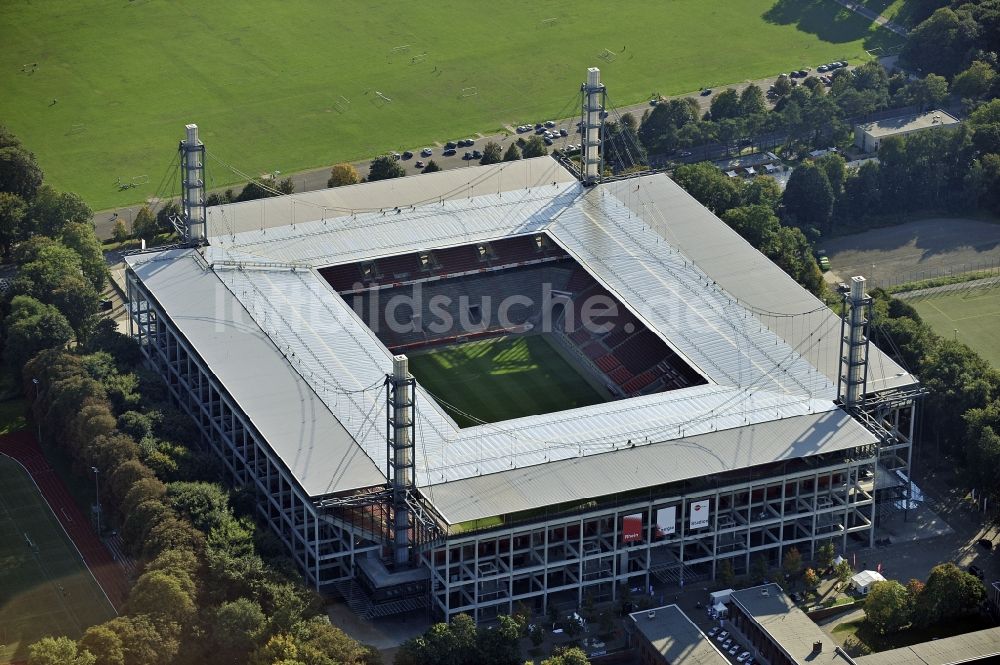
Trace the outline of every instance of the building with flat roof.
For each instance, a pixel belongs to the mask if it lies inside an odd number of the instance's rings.
[[[1000,628],[991,628],[945,638],[932,640],[909,646],[857,657],[854,660],[857,665],[956,665],[960,663],[998,662],[1000,658]]]
[[[733,606],[729,620],[749,641],[754,651],[772,665],[815,665],[828,662],[850,664],[850,659],[803,611],[799,609],[777,584],[772,583],[733,592],[731,598]]]
[[[525,603],[539,612],[616,598],[621,587],[712,579],[721,560],[728,559],[736,576],[749,572],[751,558],[764,556],[775,566],[792,544],[809,557],[826,540],[845,551],[850,537],[872,544],[879,514],[898,502],[878,487],[878,469],[909,474],[915,378],[861,335],[850,349],[841,319],[662,173],[587,186],[547,156],[201,209],[202,243],[132,254],[126,258],[130,333],[237,485],[254,489],[260,510],[314,589],[346,596],[361,615],[374,616],[429,606],[439,618],[464,613],[485,621]],[[463,346],[467,341],[541,334],[599,394],[596,404],[487,422],[462,413],[407,370],[407,355]],[[613,312],[604,328],[582,326],[583,306],[596,296]],[[422,326],[436,315],[467,323],[464,328]],[[185,160],[188,188],[201,164],[193,151]],[[866,397],[865,410],[843,402],[849,389]],[[405,321],[388,322],[395,303],[406,300]],[[852,326],[863,330],[867,320],[858,308]],[[460,375],[455,382],[484,381],[485,377]],[[846,354],[858,361],[847,370],[840,359]],[[501,308],[516,298],[513,314]]]
[[[949,113],[941,110],[934,110],[925,112],[898,116],[855,126],[855,145],[864,152],[869,153],[877,152],[882,139],[889,136],[898,136],[925,130],[956,125],[961,122]]]
[[[626,623],[630,644],[636,649],[640,665],[729,665],[729,661],[712,640],[699,629],[675,603],[647,611],[636,612],[629,615],[630,621]]]

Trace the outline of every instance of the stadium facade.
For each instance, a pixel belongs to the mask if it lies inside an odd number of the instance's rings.
[[[626,587],[645,589],[658,581],[685,584],[714,577],[725,559],[739,576],[761,555],[776,565],[791,545],[808,555],[831,539],[839,551],[873,543],[882,514],[906,506],[917,380],[869,342],[861,279],[846,323],[661,173],[586,186],[555,160],[545,157],[220,206],[197,212],[203,242],[126,257],[130,333],[227,470],[233,484],[255,489],[259,510],[315,589],[343,595],[360,614],[375,616],[424,607],[445,618],[464,612],[484,621],[525,604],[540,612],[614,598]],[[453,407],[409,376],[404,354],[491,336],[544,334],[604,397],[597,405],[460,427]],[[613,307],[602,329],[581,327],[583,297],[597,294]],[[437,318],[462,323],[431,330],[430,309],[413,302],[417,292],[445,299]],[[389,303],[407,299],[401,327],[388,320]],[[188,179],[198,177],[204,152],[189,155]],[[519,306],[499,311],[514,296]]]

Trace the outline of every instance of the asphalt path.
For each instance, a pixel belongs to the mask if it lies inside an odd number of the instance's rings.
[[[470,167],[478,164],[478,160],[463,160],[466,151],[480,150],[489,141],[497,142],[503,151],[520,137],[529,138],[533,133],[516,134],[516,124],[506,125],[502,133],[450,138],[428,145],[409,148],[414,154],[413,158],[401,161],[408,175],[416,175],[422,170],[416,167],[417,160],[425,162],[432,160],[444,170]],[[142,204],[99,211],[94,214],[95,231],[100,240],[111,239],[116,218],[121,217],[129,229]],[[777,73],[771,77],[716,87],[711,95],[703,95],[698,91],[675,96],[667,99],[695,98],[702,114],[709,109],[713,95],[732,87],[739,93],[753,83],[765,91],[776,81]],[[332,165],[281,176],[291,178],[297,192],[313,191],[326,188]],[[556,139],[550,149],[564,148],[567,144],[580,144],[580,136],[575,133],[577,117],[558,120],[555,129],[565,128],[569,136]],[[692,156],[672,160],[682,162],[722,158],[725,152],[725,146],[712,145],[696,148]],[[647,102],[613,110],[610,119],[615,120],[620,114],[631,113],[640,121],[644,112],[652,107]],[[445,143],[460,138],[474,138],[474,146],[458,148],[455,155],[446,157],[442,155]],[[352,163],[360,175],[365,176],[369,169],[370,159]],[[246,184],[242,182],[211,190],[220,193],[229,188],[237,192]],[[425,147],[431,148],[434,154],[429,157],[420,157],[420,151]],[[551,119],[542,118],[532,122],[544,122]]]

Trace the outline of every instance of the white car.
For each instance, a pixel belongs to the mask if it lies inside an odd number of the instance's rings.
[[[429,157],[433,154],[433,150],[429,147],[425,147],[425,148],[421,150],[421,155],[425,157]]]
[[[714,637],[719,631],[719,627],[717,626],[710,629],[707,634],[710,637]]]
[[[728,649],[733,643],[733,642],[732,638],[726,638],[722,644],[723,649]]]
[[[734,643],[727,652],[731,655],[735,655],[739,652],[742,647],[739,643]]]
[[[738,663],[744,663],[750,656],[751,655],[749,651],[744,651],[743,653],[739,655],[736,659]]]
[[[728,631],[721,631],[716,638],[717,641],[721,643],[729,637],[729,635]],[[730,642],[731,644],[731,639]]]

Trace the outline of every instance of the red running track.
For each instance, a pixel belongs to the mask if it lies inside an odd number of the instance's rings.
[[[121,611],[129,591],[129,585],[123,567],[114,560],[111,554],[92,529],[90,520],[82,513],[63,482],[49,465],[34,437],[26,430],[0,437],[0,452],[19,462],[31,476],[52,511],[78,549],[84,561],[117,612]]]

